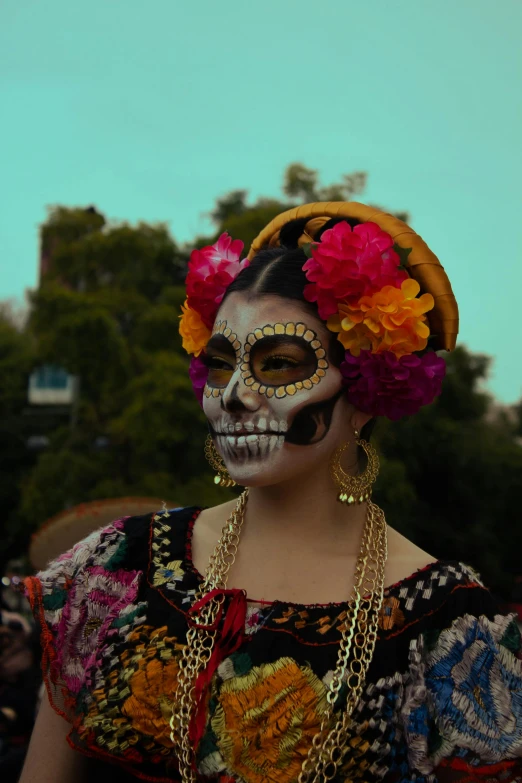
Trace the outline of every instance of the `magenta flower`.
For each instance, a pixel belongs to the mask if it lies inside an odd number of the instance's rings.
[[[192,356],[190,361],[189,370],[189,374],[193,387],[194,392],[201,407],[203,403],[203,392],[208,376],[208,369],[203,360],[201,355],[197,356]]]
[[[393,238],[374,223],[368,222],[357,225],[353,229],[347,222],[340,222],[323,234],[319,243],[311,244],[312,257],[302,266],[310,283],[304,289],[305,300],[317,303],[320,317],[324,320],[337,312],[339,300],[344,300],[353,305],[357,304],[361,296],[372,295],[387,285],[400,288],[402,282],[408,278],[407,272],[399,268],[400,258],[393,248]]]
[[[188,267],[188,273],[186,279],[187,301],[189,307],[199,313],[206,326],[211,329],[213,325],[217,311],[227,288],[243,268],[250,264],[247,258],[240,261],[240,256],[245,244],[240,240],[233,240],[225,231],[214,245],[192,251]]]
[[[416,413],[422,406],[430,404],[440,394],[446,367],[444,360],[431,351],[421,356],[413,354],[398,358],[391,352],[386,351],[375,354],[363,349],[357,358],[346,352],[344,362],[339,366],[346,386],[348,399],[358,410],[375,415],[385,416],[392,420],[397,420],[404,416],[410,416]]]

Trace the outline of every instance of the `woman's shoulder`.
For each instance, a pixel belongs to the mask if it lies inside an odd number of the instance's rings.
[[[177,537],[185,535],[192,519],[201,509],[195,505],[186,507],[165,508],[141,515],[125,516],[115,519],[108,524],[96,529],[65,552],[54,559],[34,577],[43,585],[59,588],[68,586],[76,574],[88,568],[96,567],[99,571],[138,570],[146,568],[150,550],[154,550],[156,541],[168,526],[169,533]]]
[[[468,612],[475,613],[491,613],[496,605],[494,600],[478,573],[471,565],[451,559],[440,559],[420,548],[393,528],[388,527],[388,558],[386,566],[386,578],[387,592],[400,600],[402,606],[408,613],[437,615],[439,622],[450,621],[460,614]]]
[[[422,644],[432,645],[444,631],[453,628],[475,627],[477,622],[492,624],[505,629],[513,627],[511,619],[504,620],[497,600],[484,584],[480,576],[472,566],[457,560],[435,560],[386,588],[379,622],[384,668],[388,669],[390,650],[405,662]]]
[[[390,585],[385,592],[385,600],[395,603],[400,607],[409,625],[422,619],[430,626],[436,625],[441,628],[449,626],[456,618],[468,614],[476,616],[485,615],[491,618],[498,613],[498,602],[482,580],[478,572],[470,565],[460,561],[447,559],[433,559],[432,561],[415,569],[407,576]]]
[[[103,611],[114,605],[123,606],[135,600],[141,577],[148,572],[168,544],[169,557],[184,552],[191,522],[199,512],[199,507],[182,507],[170,509],[166,508],[141,515],[123,516],[94,531],[67,551],[49,563],[46,568],[25,580],[24,587],[34,613],[41,625],[49,627],[57,632],[74,620],[76,613],[89,613],[91,604],[99,614],[99,605],[103,605]]]
[[[152,593],[157,593],[156,586],[170,580],[161,577],[160,560],[167,570],[175,557],[184,557],[187,532],[198,509],[193,506],[176,509],[163,509],[145,515],[122,517],[95,531],[53,561],[44,570],[24,580],[25,592],[40,630],[43,653],[42,663],[51,701],[60,713],[64,715],[63,694],[67,692],[69,703],[65,713],[70,712],[100,653],[107,646],[109,637],[142,621],[147,615]],[[160,602],[158,617],[164,620],[166,613]]]
[[[506,774],[514,758],[522,754],[522,703],[519,696],[522,689],[521,638],[515,616],[503,613],[495,599],[472,567],[456,561],[439,561],[419,580],[430,607],[424,607],[430,619],[410,636],[408,654],[409,666],[405,682],[404,699],[401,711],[411,765],[426,773],[431,772],[441,763],[455,772],[482,766],[486,777],[487,764],[501,765]]]

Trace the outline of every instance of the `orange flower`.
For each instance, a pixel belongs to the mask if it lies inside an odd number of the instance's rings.
[[[382,606],[379,615],[379,627],[384,630],[391,630],[396,626],[399,628],[403,626],[405,621],[404,613],[400,610],[400,602],[395,596],[389,596],[384,598]]]
[[[290,658],[282,658],[275,662],[254,667],[246,674],[225,680],[220,689],[219,704],[212,719],[212,728],[216,735],[219,747],[226,765],[245,780],[255,783],[266,783],[276,780],[280,783],[289,783],[296,780],[314,735],[318,730],[326,708],[326,688],[309,667],[299,665]]]
[[[187,304],[187,299],[182,307],[182,314],[179,327],[179,331],[182,337],[182,344],[187,353],[197,356],[202,352],[211,336],[211,332],[203,322],[198,312],[190,308]]]
[[[333,332],[338,332],[338,340],[343,344],[344,348],[354,356],[358,357],[361,350],[365,350],[374,351],[374,341],[371,334],[362,321],[359,324],[355,319],[359,316],[359,312],[348,312],[349,306],[343,303],[339,303],[339,313],[330,317],[327,322],[328,329]],[[352,322],[350,326],[349,322],[349,317]]]
[[[170,755],[172,747],[169,724],[177,681],[179,652],[182,648],[174,637],[167,636],[167,627],[155,628],[144,624],[133,630],[126,640],[126,647],[116,658],[109,661],[110,669],[108,673],[103,669],[102,686],[93,691],[93,700],[88,713],[79,729],[80,735],[85,739],[94,732],[97,744],[115,755],[125,754],[131,746],[141,751],[144,746],[149,753]]]
[[[416,299],[420,289],[418,282],[408,277],[402,284],[400,289],[390,285],[370,296],[363,296],[355,306],[351,306],[346,302],[340,302],[338,314],[328,319],[328,329],[339,333],[338,339],[353,356],[359,356],[361,349],[370,350],[374,353],[389,351],[393,352],[397,358],[424,349],[430,332],[424,314],[434,307],[434,298],[429,292]]]
[[[148,645],[144,646],[138,659],[138,667],[127,682],[132,694],[125,700],[121,712],[129,721],[130,725],[137,733],[153,738],[156,743],[167,747],[171,747],[169,722],[172,714],[173,698],[176,690],[179,667],[177,658],[173,655],[174,638],[165,637],[166,627],[153,631]]]

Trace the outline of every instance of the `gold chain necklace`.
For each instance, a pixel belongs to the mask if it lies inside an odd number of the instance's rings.
[[[377,639],[379,614],[382,606],[384,590],[384,572],[387,555],[386,521],[382,510],[369,499],[367,503],[367,512],[346,619],[342,633],[337,664],[327,694],[327,708],[319,731],[314,737],[298,778],[298,783],[326,783],[335,777],[347,751],[352,714],[361,695]],[[170,736],[176,751],[182,783],[198,783],[195,769],[195,750],[189,742],[189,726],[195,706],[194,696],[196,679],[205,668],[211,658],[218,630],[210,630],[223,607],[225,596],[218,594],[202,607],[197,616],[198,628],[189,626],[186,643],[180,658],[177,687],[170,724],[171,732]],[[196,601],[213,590],[226,588],[229,569],[235,561],[248,497],[248,490],[244,490],[232,514],[223,527],[221,536],[210,559],[203,582],[195,597]],[[345,708],[337,715],[333,709],[344,681],[349,689]]]

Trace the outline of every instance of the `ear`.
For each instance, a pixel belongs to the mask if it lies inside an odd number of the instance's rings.
[[[360,433],[365,424],[373,418],[372,414],[364,413],[356,409],[355,409],[351,417],[350,421],[352,428]]]

